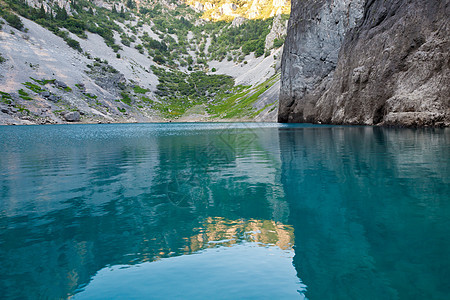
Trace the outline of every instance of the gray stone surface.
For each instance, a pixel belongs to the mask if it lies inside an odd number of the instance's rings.
[[[48,98],[48,100],[52,101],[53,102],[58,102],[59,98],[58,97],[54,95],[50,95]]]
[[[272,86],[259,96],[257,101],[252,105],[258,111],[264,108],[263,112],[262,110],[256,118],[255,116],[255,121],[260,122],[276,122],[278,113],[278,102],[280,87],[280,80],[277,80]]]
[[[352,27],[356,26],[357,21],[362,17],[364,0],[293,0],[291,14],[288,24],[287,34],[283,51],[279,114],[279,121],[284,122],[301,122],[301,116],[294,116],[293,111],[298,105],[302,106],[306,95],[317,87],[332,74],[336,67],[339,51],[346,32]]]
[[[278,15],[274,17],[274,18],[271,29],[269,33],[266,37],[265,44],[265,50],[272,49],[274,44],[274,40],[278,38],[283,38],[286,34],[287,22],[283,22],[282,19],[281,15]]]
[[[4,106],[0,106],[0,111],[3,113],[9,113],[9,109],[8,108]]]
[[[55,84],[56,86],[64,89],[68,87],[67,84],[64,83],[64,82],[57,80],[55,80]]]
[[[41,96],[46,98],[50,97],[51,94],[49,93],[51,92],[45,91],[41,93]]]
[[[79,122],[80,120],[80,113],[77,111],[73,112],[69,112],[64,114],[64,119],[68,122]]]
[[[450,126],[450,34],[449,21],[450,9],[449,0],[439,1],[403,0],[323,1],[293,1],[291,17],[283,56],[282,81],[278,119],[282,122],[311,122],[316,123],[421,126]],[[337,24],[333,32],[333,17]],[[364,14],[361,15],[361,5],[364,5]]]

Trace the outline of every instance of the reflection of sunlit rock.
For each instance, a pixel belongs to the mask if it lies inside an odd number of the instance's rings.
[[[203,248],[221,246],[231,246],[243,242],[256,242],[262,246],[271,245],[277,246],[281,249],[286,250],[291,249],[294,242],[294,232],[292,226],[280,224],[270,220],[239,220],[233,221],[222,218],[218,218],[208,217],[203,224],[203,228],[199,228],[200,233],[190,238],[191,246],[190,250],[194,252]]]

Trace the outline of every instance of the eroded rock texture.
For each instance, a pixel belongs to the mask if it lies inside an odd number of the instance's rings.
[[[325,0],[321,1],[294,1],[282,63],[282,83],[280,97],[279,122],[311,122],[315,123],[424,126],[450,126],[450,27],[449,23],[450,9],[449,0],[394,0],[390,1],[378,0],[356,0],[340,1]]]

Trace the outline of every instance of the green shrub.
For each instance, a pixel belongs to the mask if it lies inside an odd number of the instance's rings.
[[[20,97],[25,100],[33,100],[33,98],[29,97],[29,94],[22,89],[21,88],[18,92]]]
[[[41,88],[41,87],[30,82],[24,82],[26,83],[21,83],[29,89],[36,93],[40,93],[45,91],[45,90]]]
[[[113,49],[114,52],[119,52],[117,51],[122,50],[122,47],[116,44],[110,44],[112,45],[108,45]]]
[[[97,95],[89,93],[84,94],[89,98],[92,99],[97,99]]]
[[[132,100],[131,99],[129,95],[127,93],[123,92],[121,94],[122,98],[121,101],[126,104],[131,105]]]
[[[0,91],[0,98],[1,102],[3,102],[7,104],[11,104],[12,102],[12,98],[10,94],[8,93],[7,93]]]
[[[3,18],[7,21],[9,25],[19,30],[23,30],[24,26],[21,20],[17,15],[5,12],[3,14]]]
[[[82,52],[81,46],[80,46],[79,42],[71,38],[67,37],[65,40],[68,45],[72,48],[79,51],[80,52]]]
[[[278,48],[282,46],[284,43],[285,39],[283,38],[278,38],[274,40],[273,46],[274,48]]]
[[[131,44],[129,40],[127,39],[122,38],[121,41],[122,44],[128,47],[130,47]]]
[[[154,61],[155,62],[159,64],[164,64],[166,61],[162,55],[155,55],[153,59]]]
[[[52,85],[55,81],[55,79],[46,80],[48,79],[46,79],[38,80],[32,77],[29,78],[31,79],[37,83],[39,83],[41,85],[45,85],[49,83],[52,83]]]
[[[144,94],[148,92],[150,90],[139,87],[141,86],[136,85],[135,84],[134,88],[133,88],[135,93]]]
[[[23,96],[27,96],[30,95],[23,90],[24,89],[19,89],[18,91],[19,95]]]

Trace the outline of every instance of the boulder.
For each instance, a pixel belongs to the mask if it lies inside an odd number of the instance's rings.
[[[48,98],[48,100],[49,100],[56,103],[59,99],[58,97],[54,95],[50,95]]]
[[[50,92],[46,91],[42,92],[39,94],[43,97],[47,98],[51,96]]]
[[[68,122],[79,122],[80,120],[80,113],[77,111],[73,112],[69,112],[64,114],[64,119]]]
[[[64,83],[64,82],[57,80],[55,80],[55,84],[56,86],[64,89],[68,87],[67,84]]]

